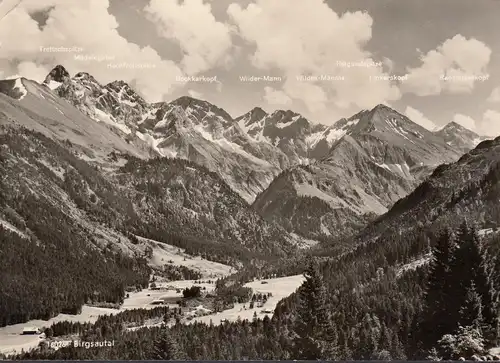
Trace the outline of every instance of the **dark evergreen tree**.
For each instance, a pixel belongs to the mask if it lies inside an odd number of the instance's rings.
[[[161,360],[173,360],[182,359],[182,355],[178,345],[172,334],[172,332],[165,328],[163,328],[157,339],[153,342],[153,355],[154,359]]]
[[[460,244],[454,259],[454,283],[456,287],[455,297],[457,302],[461,302],[458,316],[460,325],[465,327],[470,325],[472,321],[478,321],[477,312],[473,312],[480,308],[481,324],[482,331],[487,342],[493,343],[497,338],[498,315],[496,297],[493,287],[493,282],[490,278],[489,268],[487,265],[480,238],[475,228],[469,226],[465,221],[459,229],[458,237]],[[464,315],[466,311],[470,311],[469,315]]]
[[[478,329],[483,326],[483,318],[482,314],[483,308],[481,298],[476,289],[474,282],[472,282],[466,296],[465,303],[461,308],[460,313],[460,324],[465,327],[473,326]]]
[[[294,341],[295,353],[294,358],[307,360],[324,358],[335,354],[335,349],[337,342],[336,335],[332,325],[330,317],[328,313],[326,301],[326,291],[323,283],[323,279],[316,262],[312,261],[304,274],[305,280],[299,291],[299,304],[294,331],[296,335]]]
[[[412,334],[415,341],[417,350],[424,351],[430,350],[443,335],[451,332],[455,329],[457,320],[453,317],[452,311],[449,304],[451,299],[452,290],[450,285],[451,279],[451,269],[453,252],[456,248],[453,236],[450,230],[445,229],[438,238],[435,245],[432,250],[432,257],[429,272],[429,276],[425,293],[424,304],[424,311],[419,319],[415,321],[417,326]]]

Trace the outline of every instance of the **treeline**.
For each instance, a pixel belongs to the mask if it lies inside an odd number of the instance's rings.
[[[48,338],[72,335],[76,335],[83,337],[97,336],[103,339],[111,339],[115,338],[120,339],[120,335],[128,325],[140,326],[145,324],[146,321],[155,318],[161,318],[166,322],[181,316],[181,308],[171,308],[167,306],[161,306],[150,309],[133,309],[124,311],[117,314],[99,316],[95,323],[87,323],[64,321],[55,323],[45,329],[44,332]]]

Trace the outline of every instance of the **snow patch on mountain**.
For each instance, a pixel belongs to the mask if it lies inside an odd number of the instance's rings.
[[[323,219],[323,217],[321,217],[320,222],[320,229],[323,234],[330,237],[331,233],[327,226],[325,226]]]
[[[398,120],[395,118],[387,118],[386,120],[387,122],[391,127],[394,132],[400,135],[404,138],[412,143],[414,143],[414,141],[409,138],[408,135],[409,133],[403,128],[398,124]]]
[[[292,117],[290,121],[286,122],[278,122],[275,126],[278,128],[282,129],[292,125],[293,124],[300,118],[300,115],[295,115],[297,116]]]
[[[271,168],[272,166],[270,163],[262,159],[260,159],[250,154],[244,150],[241,146],[231,142],[224,138],[222,139],[214,140],[210,140],[214,142],[215,142],[223,148],[231,152],[239,154],[252,161],[256,164],[260,165],[267,168]]]
[[[131,134],[131,129],[125,125],[118,122],[111,116],[98,108],[94,108],[94,111],[96,116],[95,120],[99,122],[101,121],[109,125],[118,129],[126,134]]]
[[[325,131],[319,131],[306,136],[306,142],[307,144],[310,148],[315,146],[321,139],[325,133]]]
[[[54,90],[60,86],[63,83],[52,80],[50,80],[47,84],[48,88],[52,90]]]
[[[359,119],[355,119],[349,121],[339,129],[330,129],[327,135],[326,136],[326,140],[330,146],[336,141],[340,138],[344,136],[349,130],[359,122]]]
[[[329,148],[338,140],[350,132],[359,122],[359,118],[353,118],[355,119],[347,120],[343,119],[334,124],[323,131],[317,132],[308,136],[306,139],[306,141],[311,148],[313,148],[318,145],[321,141],[325,141]]]
[[[28,238],[28,236],[23,232],[16,227],[10,223],[0,218],[0,226],[15,233],[24,238]]]
[[[19,98],[19,100],[22,100],[27,94],[28,93],[23,83],[21,78],[17,78],[15,83],[15,87],[21,94]]]

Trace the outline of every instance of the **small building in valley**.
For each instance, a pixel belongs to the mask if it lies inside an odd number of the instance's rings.
[[[23,327],[22,335],[39,335],[41,333],[39,329],[35,327],[25,327],[24,329]]]

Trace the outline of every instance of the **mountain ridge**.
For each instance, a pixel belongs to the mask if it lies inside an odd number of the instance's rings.
[[[315,223],[296,220],[296,224],[314,226],[312,235],[302,229],[307,238],[317,238],[336,234],[337,225],[347,226],[351,223],[357,228],[344,228],[350,233],[377,214],[384,213],[390,206],[409,192],[437,166],[458,158],[461,153],[437,134],[429,131],[386,105],[380,104],[369,110],[363,110],[330,126],[313,123],[298,113],[288,110],[276,110],[269,114],[259,107],[255,107],[245,114],[233,119],[230,114],[209,102],[185,96],[172,101],[149,104],[124,81],[113,81],[103,86],[88,73],[80,72],[73,77],[61,66],[56,66],[47,76],[43,84],[50,92],[54,92],[99,124],[104,125],[131,147],[141,149],[139,154],[134,150],[133,156],[148,159],[155,155],[192,161],[220,175],[224,181],[267,220],[290,225],[280,213],[288,214],[283,208],[297,209],[305,197],[320,200],[327,205],[332,221],[328,222],[329,217],[313,218]],[[269,189],[276,178],[288,178],[289,188],[295,202],[276,203],[264,200],[273,196]],[[298,165],[310,165],[310,169],[300,169]],[[289,169],[292,173],[281,173]]]

